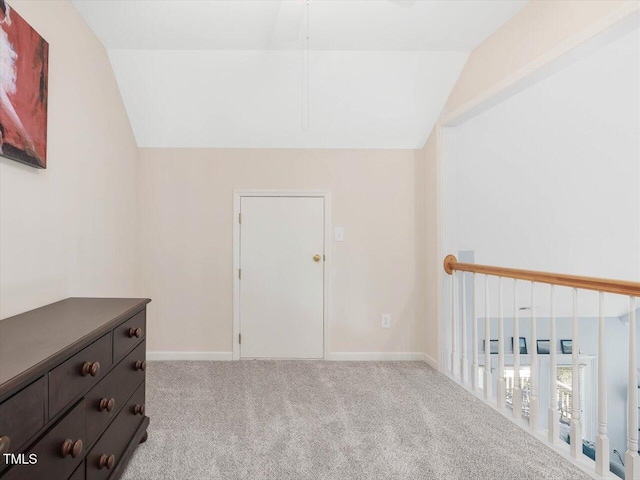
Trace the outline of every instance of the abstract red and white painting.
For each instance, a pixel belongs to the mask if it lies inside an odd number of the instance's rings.
[[[3,0],[0,0],[0,155],[39,168],[46,168],[47,156],[47,106],[48,84],[48,61],[49,45],[30,25]]]

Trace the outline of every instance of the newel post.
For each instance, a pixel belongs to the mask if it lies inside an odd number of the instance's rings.
[[[446,255],[443,266],[446,273],[451,275],[451,349],[450,368],[452,375],[456,375],[460,373],[457,356],[457,349],[456,344],[457,340],[456,315],[456,283],[455,272],[452,266],[457,260],[455,256],[451,255]]]

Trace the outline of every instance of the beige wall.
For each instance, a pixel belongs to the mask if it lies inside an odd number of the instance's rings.
[[[445,108],[445,112],[451,112],[461,107],[475,97],[489,90],[503,80],[554,49],[577,34],[591,28],[609,15],[613,15],[619,10],[637,2],[633,0],[532,0],[529,4],[484,41],[472,52],[460,76],[451,93]]]
[[[330,349],[335,352],[423,352],[425,342],[424,304],[425,226],[423,178],[426,174],[422,156],[415,151],[337,150],[294,150],[140,149],[140,291],[154,299],[149,309],[148,349],[152,351],[230,352],[232,348],[232,259],[233,189],[327,189],[332,192],[332,224],[344,227],[346,240],[342,243],[331,242],[326,251],[332,256]],[[380,313],[392,313],[392,329],[381,329]]]
[[[433,132],[423,151],[239,150],[137,150],[106,53],[72,6],[66,1],[33,2],[16,0],[11,4],[50,42],[49,169],[40,171],[0,158],[0,319],[70,295],[147,295],[155,298],[150,308],[150,350],[197,351],[231,351],[232,188],[327,188],[333,191],[333,224],[345,226],[347,242],[333,245],[331,341],[334,351],[425,352],[437,359],[437,279],[442,266],[437,250],[436,142]],[[630,3],[620,0],[589,1],[535,0],[484,42],[472,54],[449,98],[446,111],[458,109],[579,32]],[[380,329],[381,312],[393,313],[391,330]],[[137,265],[134,245],[137,237],[140,261]],[[135,228],[138,213],[141,224],[139,236]]]
[[[423,178],[425,183],[425,218],[426,222],[425,231],[426,235],[425,270],[425,296],[424,300],[425,312],[425,353],[430,357],[429,361],[435,364],[438,360],[438,344],[437,319],[438,315],[437,304],[438,296],[437,292],[438,286],[438,276],[442,273],[439,267],[441,263],[437,249],[439,238],[437,219],[438,215],[438,196],[436,152],[437,148],[436,135],[431,134],[423,150],[420,152],[424,166]]]
[[[4,158],[0,158],[0,319],[73,295],[131,295],[134,288],[135,196],[137,148],[105,50],[70,3],[65,1],[32,2],[15,0],[10,3],[50,44],[49,95],[48,169],[38,170]]]

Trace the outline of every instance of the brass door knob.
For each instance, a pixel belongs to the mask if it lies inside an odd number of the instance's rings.
[[[314,262],[319,262],[321,260],[321,256],[319,254],[315,254],[313,258]]]

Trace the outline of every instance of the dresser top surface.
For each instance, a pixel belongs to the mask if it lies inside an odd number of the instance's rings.
[[[140,298],[68,298],[61,301],[0,321],[0,396],[15,387],[23,375],[35,375],[38,367],[47,368],[47,362],[67,352],[71,355],[79,346],[104,333],[144,308],[151,300]]]

